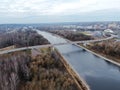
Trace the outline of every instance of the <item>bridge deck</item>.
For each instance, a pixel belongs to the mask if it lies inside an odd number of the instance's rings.
[[[30,49],[39,48],[52,47],[60,45],[71,44],[84,43],[88,43],[95,42],[108,40],[114,38],[112,35],[111,37],[105,38],[104,39],[92,40],[78,41],[72,41],[74,42],[71,41],[64,43],[51,44],[43,45],[32,46],[28,47],[18,48],[9,50],[1,51],[0,50],[0,54],[4,54],[12,52],[25,50]]]

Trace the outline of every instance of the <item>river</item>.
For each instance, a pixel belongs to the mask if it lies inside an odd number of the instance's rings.
[[[67,61],[74,69],[87,83],[90,87],[91,90],[120,90],[120,67],[118,67],[118,66],[106,61],[106,60],[103,59],[94,55],[91,53],[83,49],[71,44],[69,44],[65,45],[55,46]],[[67,42],[66,40],[62,38],[46,32],[38,31],[38,33],[42,35],[47,39],[48,39],[51,44],[54,44]]]

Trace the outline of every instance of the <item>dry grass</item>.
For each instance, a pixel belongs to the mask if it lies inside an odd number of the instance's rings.
[[[9,50],[16,48],[16,46],[14,45],[11,46],[3,48],[0,49],[0,51]]]

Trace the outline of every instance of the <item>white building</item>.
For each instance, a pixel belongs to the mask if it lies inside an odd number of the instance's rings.
[[[114,31],[110,29],[107,29],[103,31],[103,35],[107,36],[115,33],[114,32]]]

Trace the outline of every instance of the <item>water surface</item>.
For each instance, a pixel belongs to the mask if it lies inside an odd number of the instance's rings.
[[[103,59],[96,56],[85,50],[74,45],[69,44],[67,45],[56,46],[56,47],[59,51],[69,63],[78,73],[88,84],[90,86],[91,90],[120,90],[120,67],[117,66],[111,63],[106,61]],[[49,33],[45,32],[37,31],[41,34],[53,44],[67,42],[65,39],[55,36]]]

